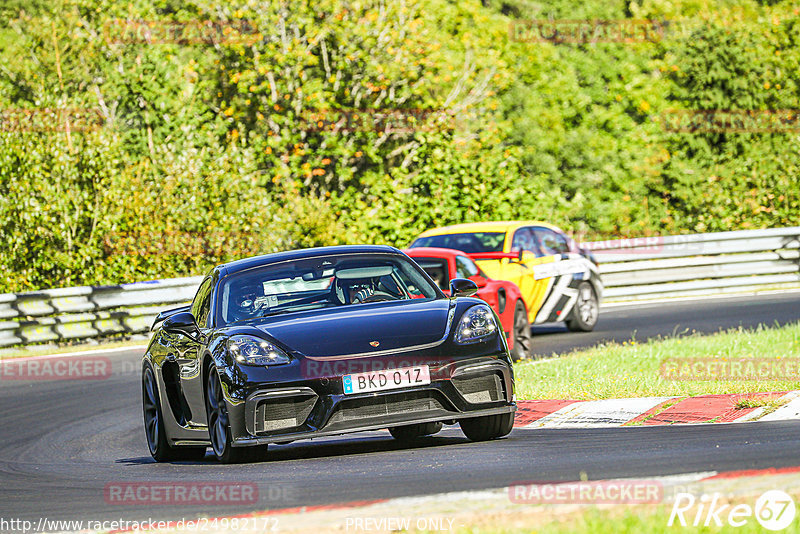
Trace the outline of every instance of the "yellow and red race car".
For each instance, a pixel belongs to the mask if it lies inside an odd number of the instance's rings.
[[[532,324],[563,321],[571,331],[591,331],[597,322],[603,287],[596,262],[591,252],[582,248],[557,227],[539,221],[508,221],[462,224],[429,230],[420,235],[408,248],[434,247],[460,250],[472,258],[490,278],[514,282],[519,286]]]

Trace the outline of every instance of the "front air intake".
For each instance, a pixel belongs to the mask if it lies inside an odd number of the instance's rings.
[[[428,392],[413,392],[379,396],[371,398],[355,399],[342,401],[329,420],[328,425],[358,421],[367,421],[373,418],[398,415],[422,415],[426,412],[435,412],[446,409],[441,403]]]
[[[492,372],[491,374],[459,376],[452,378],[452,383],[465,400],[472,404],[477,404],[495,402],[503,399],[503,393],[502,382],[499,376]]]
[[[267,433],[295,428],[303,425],[314,407],[316,400],[316,396],[296,396],[259,400],[255,410],[255,423],[254,427],[256,433]]]

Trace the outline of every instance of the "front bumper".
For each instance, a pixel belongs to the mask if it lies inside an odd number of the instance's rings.
[[[454,421],[474,417],[512,413],[516,410],[513,400],[513,375],[510,365],[503,359],[492,357],[481,357],[430,365],[432,382],[427,385],[378,392],[344,395],[341,383],[341,376],[312,379],[293,384],[258,385],[236,392],[241,400],[232,398],[229,406],[233,446],[245,446],[298,440],[392,427],[409,424],[442,421]]]

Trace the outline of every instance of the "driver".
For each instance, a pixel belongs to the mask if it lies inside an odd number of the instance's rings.
[[[447,289],[447,286],[445,284],[445,279],[444,270],[441,268],[432,268],[426,271],[427,273],[432,279],[437,286],[442,289]]]
[[[258,308],[256,301],[259,297],[264,297],[263,285],[259,282],[248,281],[234,291],[231,300],[231,310],[234,320],[248,319],[253,317]]]
[[[350,302],[353,304],[362,303],[375,293],[372,280],[367,282],[355,284],[349,287],[348,289],[350,293]]]
[[[380,277],[363,277],[354,279],[346,278],[336,278],[333,291],[334,295],[333,300],[340,305],[376,302],[388,300],[397,300],[402,297],[398,296],[399,289],[392,292],[391,288],[386,286]]]

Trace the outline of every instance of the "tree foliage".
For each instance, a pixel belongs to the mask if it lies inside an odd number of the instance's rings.
[[[41,0],[3,4],[0,20],[0,292],[69,285],[113,283],[202,273],[214,264],[248,255],[300,247],[363,242],[405,246],[421,231],[437,225],[493,219],[546,219],[573,231],[609,237],[738,229],[799,224],[798,132],[685,132],[666,129],[664,117],[675,110],[798,110],[798,12],[789,2],[670,0],[555,2],[451,0],[287,0],[280,2],[177,0],[115,2],[111,0]],[[666,21],[663,38],[644,42],[536,43],[510,40],[510,24],[517,19],[581,19]],[[83,110],[93,119],[84,122],[66,110]]]

